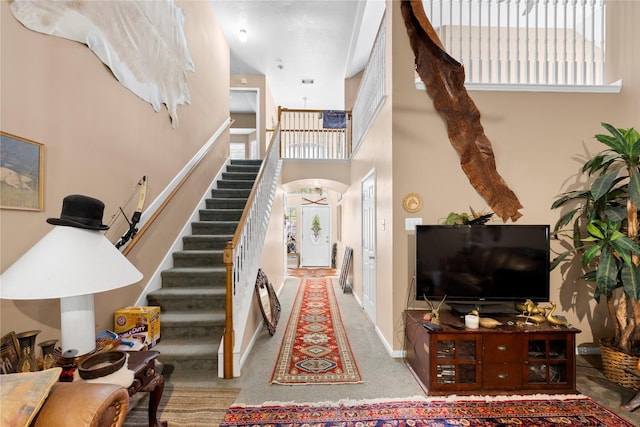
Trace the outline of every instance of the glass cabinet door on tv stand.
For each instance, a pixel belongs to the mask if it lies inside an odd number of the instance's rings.
[[[527,338],[526,345],[527,355],[523,375],[528,388],[533,389],[539,388],[543,389],[558,388],[562,389],[573,384],[573,373],[575,370],[573,354],[569,353],[574,351],[573,335],[563,336],[544,334],[535,334]]]
[[[482,341],[479,336],[442,334],[438,334],[432,337],[431,343],[434,347],[436,363],[432,367],[432,389],[446,391],[457,391],[465,389],[476,390],[482,381],[482,365],[478,363],[479,355],[482,351]]]

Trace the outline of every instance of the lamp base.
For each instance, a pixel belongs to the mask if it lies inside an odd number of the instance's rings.
[[[94,299],[93,294],[60,298],[61,316],[61,338],[62,356],[66,358],[72,358],[88,354],[95,350],[95,328]]]

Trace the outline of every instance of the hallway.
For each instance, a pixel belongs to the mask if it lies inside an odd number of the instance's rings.
[[[271,337],[265,328],[261,331],[243,368],[241,377],[227,380],[218,378],[207,380],[200,378],[184,376],[173,378],[170,374],[167,378],[167,384],[211,385],[223,387],[235,387],[242,388],[235,403],[250,404],[260,404],[266,401],[301,402],[337,401],[343,399],[366,399],[407,397],[424,394],[405,365],[402,359],[391,358],[353,295],[343,293],[337,283],[338,277],[333,276],[334,288],[340,311],[350,344],[363,379],[363,383],[355,384],[325,385],[301,385],[295,386],[270,384],[270,379],[299,283],[302,278],[290,277],[286,279],[283,288],[278,296],[282,307],[282,311],[275,335]]]

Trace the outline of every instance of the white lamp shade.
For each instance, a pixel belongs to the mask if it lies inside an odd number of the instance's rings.
[[[35,245],[0,276],[0,298],[17,300],[61,298],[98,293],[123,287],[140,281],[143,276],[115,247],[102,233],[98,231],[66,226],[57,226]]]

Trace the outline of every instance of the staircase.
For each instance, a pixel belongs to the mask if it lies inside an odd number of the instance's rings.
[[[232,240],[261,164],[261,160],[231,160],[216,187],[211,190],[211,198],[206,199],[206,208],[199,211],[199,220],[191,223],[191,235],[183,236],[183,250],[173,252],[173,267],[161,273],[163,287],[147,295],[148,305],[161,307],[161,342],[152,349],[160,351],[165,374],[177,375],[192,374],[217,377],[218,351],[225,324],[226,286],[226,268],[223,262],[223,253],[226,243]]]

